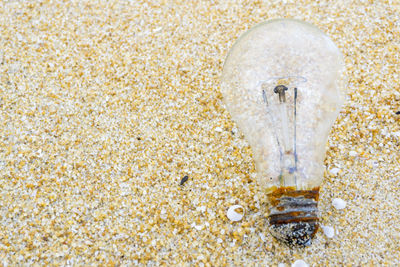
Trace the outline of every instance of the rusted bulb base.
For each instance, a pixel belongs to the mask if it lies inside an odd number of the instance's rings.
[[[312,190],[295,190],[291,188],[280,188],[270,194],[269,197],[272,205],[269,216],[270,230],[272,235],[278,240],[283,242],[289,246],[300,246],[302,247],[310,245],[312,239],[315,235],[318,229],[318,211],[317,207],[319,192],[319,187]]]
[[[297,246],[298,247],[303,247],[311,245],[311,241],[318,229],[318,222],[294,222],[296,223],[279,224],[271,225],[270,230],[271,234],[278,240],[282,242],[291,247]]]

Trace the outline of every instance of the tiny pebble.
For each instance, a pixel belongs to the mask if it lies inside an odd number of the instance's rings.
[[[199,206],[201,207],[197,207],[196,210],[201,212],[205,212],[206,211],[206,207],[204,206]]]
[[[332,168],[332,170],[331,168],[329,172],[333,175],[335,176],[339,173],[340,169],[338,168]]]
[[[203,143],[205,144],[209,144],[210,143],[210,139],[206,137],[203,138]]]
[[[333,227],[327,226],[322,226],[322,229],[324,233],[328,238],[332,238],[333,237],[335,232]]]
[[[262,241],[265,242],[266,240],[266,238],[264,234],[260,232],[259,235]]]
[[[244,208],[240,205],[234,205],[230,207],[227,212],[227,217],[232,221],[239,221],[243,218]]]
[[[343,200],[339,198],[335,198],[334,200],[333,198],[332,205],[337,209],[344,209],[346,206],[346,202]]]
[[[197,225],[194,223],[192,223],[191,226],[197,230],[200,230],[198,231],[202,230],[203,226],[201,225]]]
[[[394,132],[393,135],[396,137],[400,137],[400,131],[396,131],[398,132]]]
[[[217,132],[222,132],[223,131],[221,127],[216,127],[215,130]]]
[[[353,157],[357,155],[357,152],[353,151],[350,151],[349,154],[352,158]]]
[[[307,267],[309,266],[305,261],[301,260],[297,260],[290,266],[295,267]]]

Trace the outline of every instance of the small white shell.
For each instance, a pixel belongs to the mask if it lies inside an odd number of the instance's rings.
[[[330,173],[335,176],[339,173],[340,169],[338,168],[333,168],[329,170]]]
[[[334,200],[333,198],[332,204],[335,208],[341,210],[339,209],[344,209],[346,206],[346,202],[343,200],[339,198],[335,198]]]
[[[309,266],[305,261],[301,260],[297,260],[290,266],[295,267],[307,267]]]
[[[334,236],[335,232],[333,227],[327,226],[321,226],[324,233],[328,238],[332,238]]]
[[[244,208],[240,205],[234,205],[230,207],[227,212],[227,217],[232,221],[240,221],[243,217],[244,212]]]

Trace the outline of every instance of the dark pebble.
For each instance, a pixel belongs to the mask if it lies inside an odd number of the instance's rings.
[[[188,176],[187,175],[183,177],[180,183],[180,185],[182,185],[188,180]]]

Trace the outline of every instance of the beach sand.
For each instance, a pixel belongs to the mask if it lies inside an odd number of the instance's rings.
[[[210,1],[71,1],[2,1],[0,8],[0,265],[41,265],[260,266],[290,265],[300,258],[311,266],[400,266],[400,116],[395,113],[400,110],[400,1],[300,1],[229,1],[218,3]],[[322,185],[319,207],[321,225],[334,227],[336,233],[330,239],[319,229],[312,245],[303,249],[291,249],[273,239],[268,230],[268,200],[257,182],[251,148],[223,105],[219,82],[225,57],[235,40],[248,29],[262,21],[282,17],[300,19],[316,25],[333,39],[345,57],[348,79],[348,99],[330,134],[327,150],[325,179]],[[245,212],[242,221],[232,222],[226,216],[228,208],[235,204],[243,205]],[[347,202],[346,208],[337,211],[331,203],[335,197]],[[189,179],[181,186],[183,176]]]

